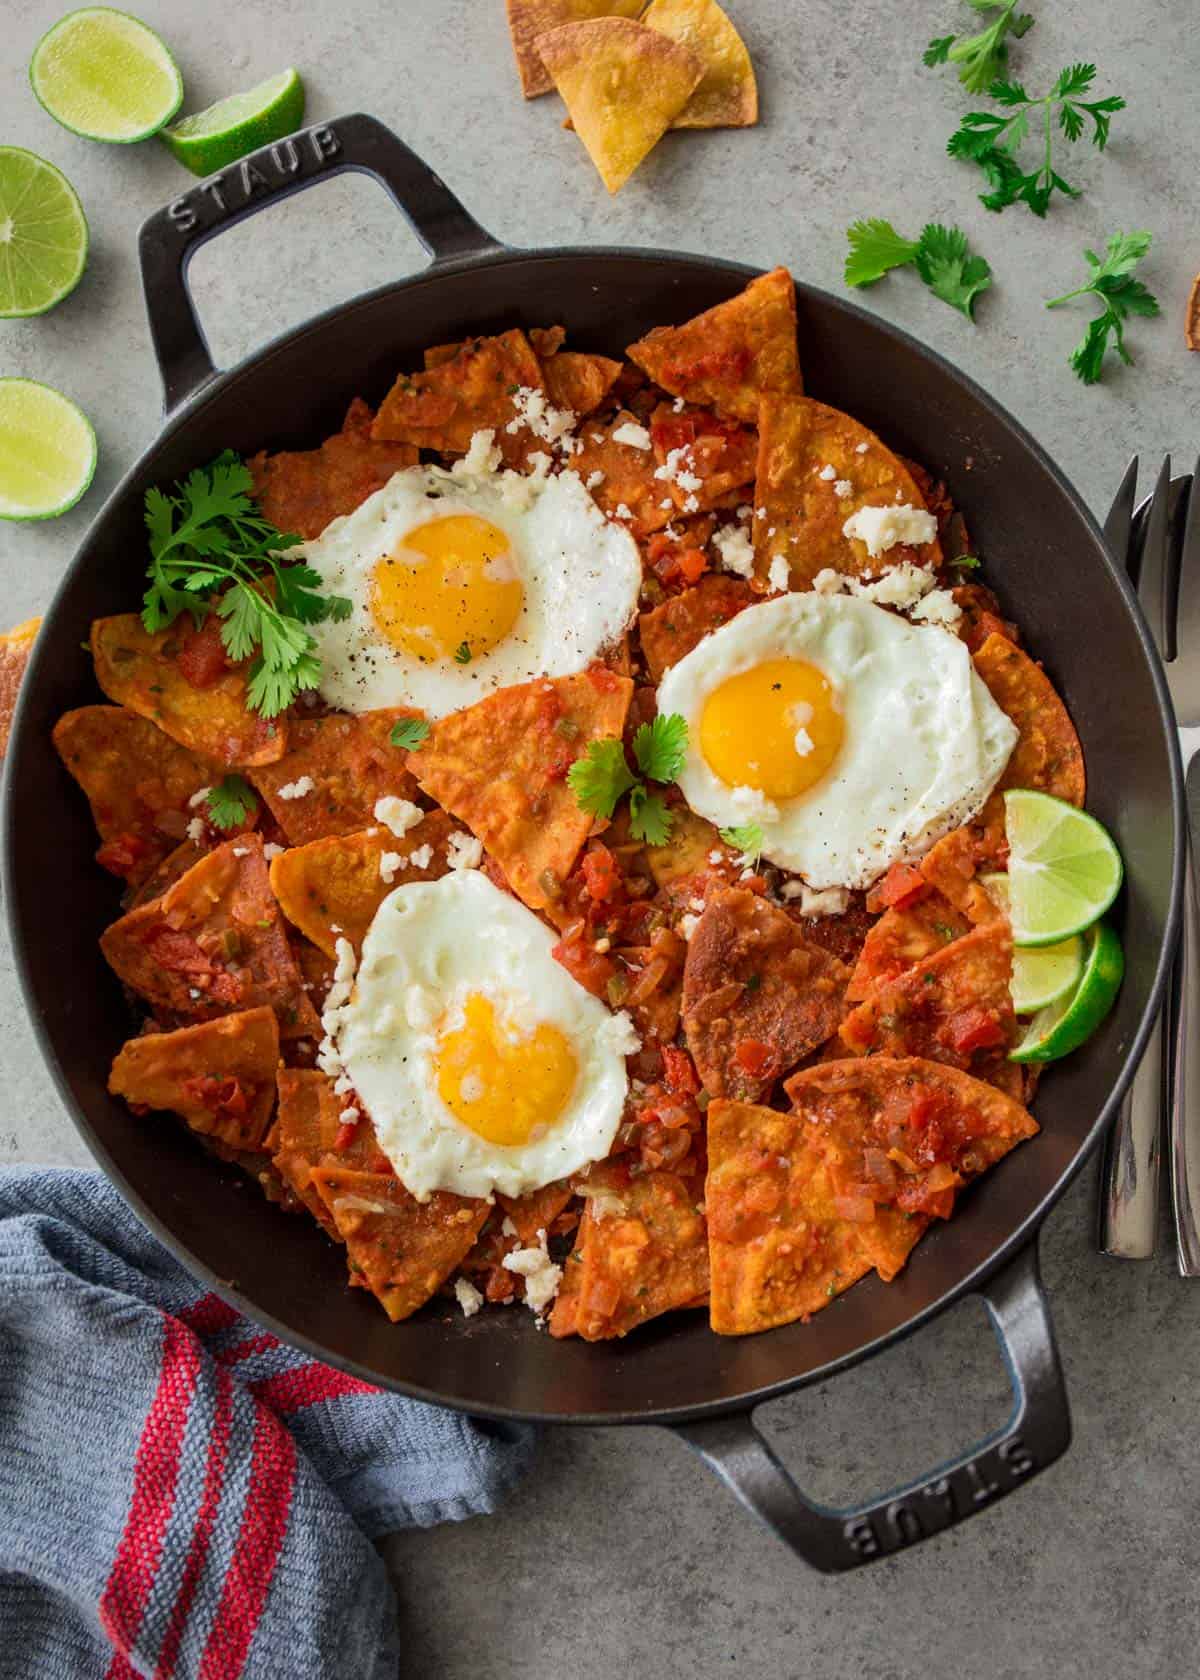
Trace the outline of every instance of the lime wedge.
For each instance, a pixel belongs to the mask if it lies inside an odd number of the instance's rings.
[[[53,118],[74,133],[93,140],[126,143],[141,140],[157,132],[176,114],[183,100],[183,82],[176,62],[160,38],[147,26],[126,13],[106,7],[89,7],[66,14],[37,43],[30,65],[30,79],[35,96]]]
[[[280,139],[296,130],[304,119],[305,89],[296,69],[288,69],[246,92],[229,96],[204,110],[184,116],[163,130],[159,137],[181,164],[200,177],[214,173],[259,147]]]
[[[1050,946],[1014,950],[1010,990],[1014,1011],[1021,1015],[1032,1014],[1062,999],[1075,988],[1083,969],[1085,954],[1084,939],[1079,935],[1072,935],[1069,939]],[[1008,876],[1002,872],[980,876],[980,883],[1005,913],[1009,913]]]
[[[1046,1062],[1059,1059],[1077,1049],[1092,1036],[1110,1012],[1120,987],[1124,970],[1123,951],[1117,935],[1107,924],[1099,923],[1084,936],[1086,948],[1083,972],[1075,989],[1065,997],[1038,1012],[1028,1026],[1025,1035],[1008,1057],[1015,1062]]]
[[[71,293],[82,275],[88,251],[88,227],[80,201],[64,175],[55,166],[31,152],[16,147],[0,146],[0,319],[43,314]]]
[[[75,505],[91,483],[97,461],[97,443],[93,426],[74,402],[49,386],[22,378],[0,378],[0,519],[24,521],[53,518]]]
[[[1120,854],[1104,827],[1084,811],[1044,793],[1015,788],[1004,793],[1007,838],[1010,850],[1008,866],[1010,909],[1014,942],[1018,947],[1052,945],[1088,928],[1109,908],[1120,888],[1123,872]]]

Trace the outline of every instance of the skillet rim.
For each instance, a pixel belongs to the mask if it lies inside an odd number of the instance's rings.
[[[186,1270],[251,1319],[325,1363],[392,1391],[441,1407],[499,1421],[593,1426],[670,1425],[751,1412],[771,1399],[833,1377],[902,1341],[981,1285],[1037,1237],[1040,1226],[1090,1159],[1133,1076],[1164,994],[1181,923],[1187,834],[1183,771],[1176,724],[1162,664],[1128,578],[1112,558],[1095,517],[1049,453],[1013,415],[969,375],[911,333],[858,304],[797,278],[796,290],[843,316],[853,329],[866,323],[933,367],[940,379],[978,403],[1048,477],[1079,519],[1128,614],[1151,679],[1169,769],[1172,844],[1169,898],[1158,961],[1144,1006],[1107,1097],[1069,1163],[1020,1224],[985,1260],[901,1324],[817,1368],[727,1397],[688,1405],[619,1412],[543,1412],[457,1401],[434,1389],[384,1375],[370,1366],[331,1351],[256,1306],[246,1293],[217,1275],[174,1236],[165,1221],[131,1186],[85,1115],[34,1002],[26,939],[17,918],[12,839],[18,819],[15,785],[26,734],[24,723],[49,645],[40,636],[18,695],[5,768],[0,839],[0,884],[25,1013],[57,1091],[78,1133],[129,1206]],[[560,246],[524,248],[501,245],[431,263],[414,274],[382,284],[304,320],[231,367],[217,371],[165,418],[163,426],[126,470],[90,522],[43,615],[43,624],[51,623],[68,588],[85,565],[94,533],[143,475],[147,459],[181,431],[232,380],[262,373],[273,358],[334,321],[418,286],[474,270],[499,270],[512,263],[631,261],[670,267],[685,263],[748,281],[767,271],[728,259],[641,246]]]

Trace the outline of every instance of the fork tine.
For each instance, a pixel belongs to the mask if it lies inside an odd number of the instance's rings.
[[[1172,640],[1171,652],[1173,657],[1177,654],[1179,645],[1186,645],[1190,650],[1195,648],[1197,624],[1200,620],[1200,491],[1196,488],[1200,477],[1200,460],[1186,494],[1186,510],[1181,538],[1177,548],[1178,584],[1175,592],[1176,611],[1171,620]],[[1194,680],[1186,686],[1194,687]]]
[[[1139,457],[1135,454],[1131,459],[1104,523],[1103,530],[1106,541],[1117,564],[1124,568],[1128,568],[1130,556],[1130,543],[1139,467]]]
[[[1167,658],[1168,635],[1167,589],[1169,562],[1170,528],[1171,460],[1169,455],[1164,458],[1156,483],[1144,528],[1137,579],[1137,592],[1142,609],[1160,654]]]

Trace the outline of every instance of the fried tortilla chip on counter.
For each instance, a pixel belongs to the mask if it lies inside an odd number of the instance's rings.
[[[845,1017],[839,1032],[849,1054],[863,1056],[926,1057],[984,1077],[999,1066],[1007,1069],[1006,1054],[1017,1036],[1010,992],[1013,946],[1008,921],[1002,918],[972,930],[876,988]]]
[[[425,793],[471,829],[502,869],[512,890],[533,910],[544,910],[556,902],[594,819],[578,805],[566,779],[571,764],[596,740],[621,736],[633,689],[632,681],[598,666],[584,673],[511,686],[437,722],[411,764]]]
[[[27,620],[8,631],[0,633],[0,763],[2,763],[7,749],[20,686],[41,622],[40,617]]]
[[[261,836],[251,833],[229,840],[204,856],[158,899],[129,912],[105,930],[100,942],[103,954],[118,976],[153,1007],[186,1020],[206,1020],[266,1004],[275,1009],[282,1037],[320,1036],[320,1021],[306,995],[270,885]]]
[[[752,482],[756,475],[758,443],[756,431],[735,421],[723,420],[705,408],[677,411],[672,404],[662,403],[652,413],[650,427],[658,470],[666,476],[662,480],[680,512],[706,511],[720,504],[733,491]]]
[[[571,465],[603,512],[626,522],[635,537],[644,537],[666,525],[671,519],[675,507],[664,482],[654,477],[656,461],[647,436],[646,448],[618,440],[614,435],[630,426],[645,431],[632,412],[622,409],[611,419],[602,423],[586,421],[577,434],[582,447],[571,457]]]
[[[490,429],[507,465],[522,466],[528,454],[545,447],[523,422],[512,433],[507,428],[520,417],[513,398],[519,390],[545,391],[540,365],[523,330],[511,329],[499,335],[468,340],[460,345],[453,356],[420,373],[401,373],[382,402],[371,431],[375,441],[395,441],[449,454],[466,454],[476,430]]]
[[[662,32],[694,52],[704,63],[704,77],[673,123],[675,129],[754,126],[758,119],[757,85],[748,50],[728,16],[714,0],[653,0],[641,19],[646,26]]]
[[[704,1215],[699,1203],[699,1187],[665,1168],[632,1176],[624,1163],[617,1159],[594,1168],[580,1187],[587,1200],[574,1247],[564,1264],[564,1279],[549,1323],[552,1337],[576,1334],[590,1341],[620,1337],[664,1312],[698,1305],[707,1293],[709,1260]]]
[[[274,1167],[302,1204],[336,1241],[341,1239],[330,1210],[312,1183],[312,1171],[323,1164],[378,1174],[391,1172],[390,1163],[379,1147],[371,1120],[361,1113],[352,1121],[342,1120],[348,1106],[346,1099],[335,1092],[332,1082],[321,1071],[283,1068],[278,1073],[278,1110],[272,1135]]]
[[[287,752],[270,766],[262,766],[249,777],[273,813],[289,844],[297,847],[328,836],[350,834],[371,824],[376,800],[389,795],[411,800],[417,784],[408,767],[409,752],[390,743],[393,726],[416,714],[404,708],[389,708],[351,715],[339,714],[290,721]]]
[[[843,532],[848,519],[866,509],[907,507],[926,512],[920,490],[904,463],[871,431],[848,414],[806,397],[764,396],[758,415],[759,450],[754,503],[755,574],[761,585],[784,586],[771,575],[780,562],[787,568],[789,588],[806,590],[823,569],[849,575],[880,574],[906,562],[932,570],[943,562],[938,539],[914,543],[899,541],[873,555],[864,539]]]
[[[722,415],[756,425],[760,399],[768,393],[799,396],[802,388],[797,346],[794,285],[790,273],[782,266],[750,282],[742,292],[681,325],[656,327],[626,351],[630,359],[664,390],[700,407],[713,407]]]
[[[360,1276],[380,1301],[393,1323],[409,1317],[430,1298],[467,1255],[489,1213],[489,1203],[439,1191],[422,1203],[412,1196],[395,1176],[325,1165],[313,1169],[310,1180],[328,1210],[346,1247],[351,1271]]]
[[[334,835],[286,850],[271,859],[270,885],[287,920],[328,957],[335,957],[338,938],[346,937],[358,951],[380,904],[396,887],[410,881],[439,879],[450,867],[446,849],[454,829],[444,812],[429,812],[400,838],[382,824],[347,835]]]
[[[554,82],[536,46],[537,38],[562,25],[610,16],[636,18],[646,0],[506,0],[509,30],[524,97],[530,99],[552,91]]]
[[[372,410],[360,397],[352,400],[341,430],[314,450],[268,454],[262,450],[246,462],[253,479],[253,492],[265,517],[280,531],[309,540],[318,537],[335,518],[349,514],[390,479],[396,471],[417,464],[418,452],[411,444],[372,440]]]
[[[132,1105],[178,1113],[193,1130],[239,1150],[255,1150],[261,1145],[275,1101],[279,1045],[278,1023],[272,1008],[258,1007],[178,1030],[143,1034],[125,1044],[113,1062],[107,1089]]]
[[[757,599],[749,584],[738,578],[714,573],[638,617],[638,627],[642,650],[651,680],[657,684],[668,669],[688,654],[713,630],[726,623]]]
[[[246,663],[228,666],[209,623],[196,632],[187,618],[153,634],[146,631],[138,614],[128,613],[93,621],[91,644],[98,684],[110,699],[149,720],[193,753],[225,767],[252,768],[276,761],[287,748],[287,726],[284,718],[267,719],[251,711],[246,703]]]
[[[570,411],[581,417],[591,414],[603,403],[621,373],[622,363],[598,354],[559,350],[549,353],[539,350],[539,357],[549,399],[554,407]]]
[[[704,1089],[715,1097],[732,1096],[754,1101],[803,1058],[833,1035],[841,1019],[847,973],[843,964],[806,939],[793,918],[749,890],[737,886],[710,896],[690,938],[684,972],[682,1025]]]
[[[861,1003],[876,990],[970,931],[971,923],[942,893],[932,891],[913,902],[888,908],[868,931],[845,994],[847,1004]]]
[[[147,878],[185,838],[189,821],[196,813],[191,807],[191,799],[221,777],[219,772],[142,716],[121,706],[96,704],[65,712],[55,725],[52,738],[63,763],[85,793],[101,843],[97,858],[101,865],[135,886]]]

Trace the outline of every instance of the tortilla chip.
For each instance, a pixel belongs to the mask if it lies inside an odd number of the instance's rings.
[[[990,589],[978,584],[956,585],[950,592],[962,615],[955,629],[972,654],[976,653],[990,635],[996,633],[1019,646],[1020,638],[1016,625],[1000,616],[999,600]]]
[[[691,129],[754,125],[758,119],[757,86],[749,53],[732,22],[715,0],[653,0],[641,20],[643,24],[668,36],[692,51],[704,63],[704,77],[680,114],[673,120],[672,128]]]
[[[40,617],[27,620],[6,632],[0,633],[0,763],[2,763],[7,749],[21,681],[31,653],[36,635],[42,621]]]
[[[147,876],[122,895],[122,908],[128,911],[159,898],[194,865],[206,855],[210,848],[203,843],[187,839],[174,848]]]
[[[562,25],[607,16],[636,18],[646,0],[506,0],[509,29],[524,98],[530,99],[552,91],[555,84],[535,45],[538,37]]]
[[[925,507],[918,485],[900,459],[854,418],[813,399],[770,396],[764,398],[759,413],[759,451],[755,495],[755,576],[764,587],[776,558],[788,566],[791,589],[807,589],[820,571],[830,568],[841,574],[876,576],[905,562],[933,569],[943,562],[938,540],[916,547],[899,543],[873,559],[862,540],[843,535],[845,521],[862,507],[898,504]],[[850,484],[849,494],[838,495],[838,484]]]
[[[663,527],[672,519],[674,504],[665,483],[654,478],[656,463],[652,450],[614,441],[613,433],[627,424],[640,424],[635,415],[623,409],[604,425],[590,422],[581,427],[578,435],[582,446],[571,458],[571,466],[589,489],[598,506],[608,515],[622,519],[636,537],[643,537]],[[603,475],[599,483],[589,485],[589,481],[596,472]]]
[[[669,840],[662,846],[646,846],[643,851],[647,867],[656,885],[662,887],[711,871],[710,855],[714,850],[731,859],[734,854],[720,839],[718,831],[713,825],[682,804],[672,808],[673,821]]]
[[[971,923],[950,901],[937,892],[932,892],[912,905],[888,908],[868,932],[845,994],[847,1003],[861,1003],[878,989],[969,931]]]
[[[384,486],[396,471],[416,464],[419,455],[412,445],[372,441],[372,409],[359,397],[350,406],[341,431],[312,451],[268,453],[263,450],[248,460],[255,496],[265,517],[281,532],[294,534],[308,540],[318,537],[335,518],[352,513],[365,499]]]
[[[93,621],[91,644],[98,684],[111,700],[148,719],[189,750],[224,767],[254,767],[276,761],[287,747],[287,724],[283,718],[268,719],[251,712],[246,703],[246,671],[249,662],[232,667],[204,689],[193,686],[180,671],[178,659],[189,634],[190,618],[151,635],[144,629],[139,614],[129,613]]]
[[[708,1291],[708,1253],[704,1215],[698,1204],[698,1191],[676,1174],[662,1168],[631,1177],[626,1164],[616,1160],[593,1169],[586,1181],[586,1206],[575,1246],[564,1267],[565,1292],[561,1290],[549,1326],[554,1337],[575,1333],[590,1341],[620,1337],[664,1312],[692,1306]]]
[[[768,393],[799,396],[802,389],[797,347],[794,285],[789,271],[780,267],[752,281],[741,293],[676,327],[658,326],[627,350],[627,354],[659,387],[700,407],[715,407],[719,414],[756,425],[760,399]]]
[[[186,1020],[207,1020],[263,1005],[274,1007],[283,1037],[320,1036],[320,1021],[307,998],[270,885],[260,835],[248,832],[209,852],[156,900],[130,912],[106,929],[100,941],[103,954],[120,978],[153,1007]]]
[[[511,1197],[497,1192],[497,1202],[502,1211],[506,1223],[511,1223],[514,1231],[506,1233],[516,1247],[536,1245],[540,1231],[549,1229],[574,1196],[574,1190],[569,1180],[558,1180],[518,1197]]]
[[[1195,351],[1200,350],[1200,274],[1198,274],[1192,284],[1188,300],[1185,322],[1185,339],[1189,350]]]
[[[326,996],[335,979],[336,957],[318,947],[294,931],[290,940],[305,992],[318,1014],[323,1014]]]
[[[876,918],[873,913],[866,911],[863,894],[852,894],[846,909],[837,915],[803,915],[796,900],[787,901],[789,913],[795,919],[809,941],[836,957],[852,971],[857,963],[867,935]]]
[[[417,786],[408,766],[408,752],[390,743],[391,730],[400,720],[417,715],[403,707],[366,712],[355,715],[336,714],[290,721],[287,752],[272,765],[257,770],[250,778],[266,802],[291,846],[301,846],[326,836],[351,834],[372,824],[375,801],[390,794],[410,800]],[[300,795],[284,796],[280,790],[312,782],[312,789]]]
[[[603,403],[621,372],[622,363],[601,355],[565,351],[547,355],[540,352],[542,370],[550,402],[555,407],[572,411],[579,416],[589,415]]]
[[[336,1093],[331,1082],[321,1071],[281,1068],[278,1074],[278,1110],[272,1137],[275,1168],[299,1200],[335,1241],[342,1241],[331,1213],[312,1183],[312,1171],[322,1164],[373,1173],[391,1172],[390,1164],[380,1148],[371,1121],[364,1114],[355,1124],[352,1135],[339,1150],[336,1145],[344,1125],[341,1116],[347,1101]]]
[[[709,633],[728,621],[757,599],[749,584],[741,579],[714,573],[638,617],[638,627],[643,654],[650,677],[656,685],[668,670],[694,649]]]
[[[560,26],[537,37],[536,48],[565,103],[573,125],[610,193],[617,193],[680,113],[704,76],[704,62],[684,46],[627,18],[605,17]]]
[[[415,880],[436,880],[447,872],[446,844],[453,827],[443,812],[430,812],[400,839],[383,825],[345,835],[335,835],[284,851],[270,862],[270,885],[287,919],[327,956],[336,957],[336,941],[344,936],[358,951],[380,904],[398,885]],[[425,867],[404,862],[389,870],[386,880],[380,870],[385,854],[406,860],[427,845],[433,850]]]
[[[732,491],[755,480],[757,457],[757,434],[751,429],[733,421],[722,420],[707,409],[693,409],[677,412],[672,404],[662,403],[653,412],[650,426],[657,465],[670,475],[664,482],[679,511],[689,513],[706,511],[722,504]]]
[[[407,1318],[427,1301],[467,1255],[488,1214],[489,1204],[483,1200],[471,1200],[446,1192],[434,1192],[425,1203],[416,1201],[395,1176],[322,1165],[312,1171],[311,1181],[330,1213],[347,1250],[351,1270],[360,1274],[394,1323]]]
[[[521,466],[529,453],[546,447],[522,424],[514,434],[506,429],[517,416],[513,398],[517,389],[545,390],[540,365],[523,330],[513,328],[497,336],[467,340],[452,358],[420,373],[400,374],[381,405],[371,430],[375,441],[396,441],[445,453],[466,454],[476,431],[490,428],[507,465]]]
[[[260,1007],[170,1032],[145,1034],[126,1043],[113,1062],[107,1089],[131,1104],[178,1113],[195,1132],[216,1138],[236,1150],[255,1150],[261,1145],[275,1101],[279,1045],[278,1025],[273,1009]]]
[[[704,1088],[714,1097],[734,1096],[752,1102],[769,1090],[778,1078],[838,1030],[847,975],[843,964],[808,941],[788,914],[745,888],[731,888],[710,896],[689,941],[684,973],[683,1022],[688,1045]]]
[[[711,1270],[710,1323],[714,1332],[725,1335],[749,1334],[813,1315],[865,1275],[873,1264],[861,1245],[859,1224],[837,1215],[828,1168],[802,1117],[742,1102],[719,1100],[709,1105],[708,1116],[709,1167],[705,1191]]]
[[[849,1053],[866,1056],[919,1057],[942,1062],[984,1078],[1002,1062],[1017,1036],[1011,998],[1012,938],[1008,921],[1000,918],[946,944],[926,958],[875,989],[848,1014],[839,1031]]]
[[[980,846],[977,828],[972,826],[958,828],[938,841],[921,862],[920,873],[931,887],[974,926],[995,920],[1000,913],[994,901],[977,879],[978,870],[986,849]]]
[[[219,773],[142,716],[118,706],[92,705],[64,713],[55,725],[52,738],[63,763],[86,794],[101,842],[97,861],[135,886],[140,883],[179,845],[195,812],[190,807],[191,797],[221,778]]]
[[[412,763],[423,791],[472,830],[502,869],[513,891],[532,909],[544,910],[558,899],[593,820],[579,805],[565,779],[570,766],[597,739],[621,737],[634,683],[600,668],[579,674],[509,687],[437,722]]]

